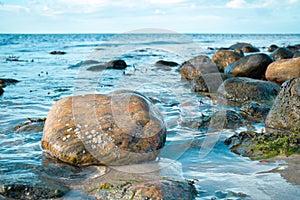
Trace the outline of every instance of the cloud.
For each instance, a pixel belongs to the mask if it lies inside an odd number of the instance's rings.
[[[185,0],[148,0],[146,1],[152,4],[175,4],[183,2]]]
[[[245,0],[233,0],[229,2],[226,4],[226,7],[231,8],[241,8],[246,6],[246,4]]]
[[[30,11],[30,9],[26,7],[18,5],[14,5],[2,4],[1,6],[0,4],[0,9],[1,11],[16,12],[24,12],[29,13]]]
[[[288,3],[293,4],[297,3],[299,1],[297,0],[288,0]]]
[[[166,12],[159,10],[161,9],[156,9],[154,12],[154,14],[162,15],[167,13]]]

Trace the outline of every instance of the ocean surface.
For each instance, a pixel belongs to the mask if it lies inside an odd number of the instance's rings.
[[[266,48],[272,44],[280,46],[300,44],[300,35],[296,34],[196,34],[171,34],[0,34],[0,78],[11,78],[19,80],[19,83],[5,87],[5,92],[0,97],[0,184],[46,184],[47,169],[53,170],[53,166],[61,169],[57,174],[52,173],[52,179],[69,179],[78,172],[70,166],[52,161],[44,156],[40,147],[42,131],[16,131],[14,127],[28,121],[27,117],[32,119],[45,118],[52,105],[59,99],[72,95],[91,93],[106,93],[118,89],[130,89],[140,92],[157,101],[156,105],[163,115],[168,128],[168,133],[166,147],[167,151],[161,157],[174,160],[181,166],[182,176],[187,179],[194,180],[199,193],[197,199],[279,199],[295,200],[300,198],[300,186],[289,182],[280,175],[279,171],[289,166],[283,161],[269,162],[251,161],[250,159],[233,154],[222,141],[234,133],[247,129],[247,127],[240,127],[236,130],[226,129],[213,133],[205,129],[195,128],[195,123],[199,121],[201,116],[209,116],[221,109],[220,105],[216,105],[214,101],[205,96],[191,92],[189,84],[182,81],[177,67],[158,67],[154,65],[157,60],[166,60],[181,63],[198,55],[207,55],[211,57],[214,52],[213,48],[227,47],[238,42],[247,42],[259,48],[261,52],[268,53]],[[127,70],[117,70],[107,69],[95,72],[86,70],[93,64],[84,61],[96,61],[103,63],[114,59],[124,59],[128,65]],[[80,191],[71,195],[65,199],[86,199],[86,194]],[[205,149],[203,145],[209,137],[215,144]],[[50,51],[65,51],[66,55],[51,55]],[[259,131],[264,128],[264,123],[252,124]],[[234,110],[236,108],[225,105],[226,109]],[[17,61],[12,61],[8,58],[16,58]],[[210,137],[212,133],[217,139]]]

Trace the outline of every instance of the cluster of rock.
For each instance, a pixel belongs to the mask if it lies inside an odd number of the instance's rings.
[[[226,113],[224,127],[235,127],[227,124],[233,122],[236,124],[248,124],[243,120],[254,122],[265,122],[267,129],[267,133],[243,132],[237,134],[225,141],[231,147],[234,152],[253,158],[261,158],[284,154],[289,155],[300,151],[299,139],[300,123],[300,62],[299,53],[300,45],[284,47],[279,47],[276,45],[271,45],[268,49],[269,54],[265,53],[260,53],[259,49],[248,43],[238,43],[227,48],[222,48],[216,51],[211,59],[207,56],[199,56],[183,63],[180,66],[180,72],[183,80],[190,81],[193,92],[201,93],[210,96],[206,93],[213,93],[219,97],[227,100],[228,105],[237,105],[239,112],[231,111]],[[276,150],[276,145],[269,145],[277,142],[275,141],[279,141]],[[262,143],[268,144],[262,147]],[[264,151],[258,150],[259,149],[264,149]],[[280,132],[277,130],[285,130]],[[285,146],[288,142],[289,146]]]

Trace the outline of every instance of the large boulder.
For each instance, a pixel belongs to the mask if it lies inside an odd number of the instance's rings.
[[[192,80],[197,77],[203,74],[219,72],[217,67],[208,56],[201,55],[199,56],[198,56],[182,63],[179,70],[180,70],[180,73],[183,80]]]
[[[275,51],[270,54],[270,57],[274,60],[276,60],[274,61],[284,59],[291,58],[292,58],[294,54],[292,51],[287,48],[284,48],[280,47],[282,48],[277,48]]]
[[[284,83],[267,117],[265,122],[267,127],[269,127],[277,129],[286,129],[292,131],[299,132],[300,130],[300,78],[294,78]]]
[[[216,93],[221,84],[227,79],[232,77],[231,75],[222,73],[211,73],[209,74],[205,74],[201,76],[195,78],[192,82],[192,90],[193,92]]]
[[[235,44],[230,46],[229,49],[230,49],[234,50],[239,49],[246,53],[253,52],[259,52],[260,50],[256,47],[251,44],[247,43],[237,43]]]
[[[235,51],[223,50],[218,50],[220,51],[216,51],[212,58],[212,61],[218,66],[220,70],[224,71],[225,68],[230,64],[236,61],[245,55],[242,54],[244,53],[239,53]]]
[[[166,128],[161,114],[146,97],[136,92],[130,91],[120,91],[104,95],[102,94],[93,94],[69,97],[59,100],[51,109],[45,122],[42,140],[42,148],[52,156],[60,160],[71,164],[80,165],[94,164],[113,165],[123,165],[144,162],[155,159],[164,145],[166,138]]]
[[[253,79],[247,78],[230,78],[226,80],[225,80],[218,90],[218,93],[225,97],[227,100],[235,102],[242,103],[248,101],[258,101],[260,102],[273,100],[279,92],[280,88],[277,84],[271,82]]]
[[[273,62],[273,61],[268,55],[261,53],[259,54],[255,54],[246,56],[241,58],[235,62],[232,63],[225,68],[225,73],[230,74],[237,77],[246,77],[258,79],[262,79],[269,64]]]
[[[272,81],[281,84],[286,81],[292,78],[300,77],[300,58],[291,58],[293,59],[289,59],[279,60],[274,62],[269,65],[266,71],[266,79],[270,81]]]

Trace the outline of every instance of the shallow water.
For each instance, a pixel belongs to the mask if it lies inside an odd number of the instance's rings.
[[[260,48],[262,52],[266,52],[265,48],[272,44],[283,45],[296,44],[300,43],[300,35],[269,35],[191,34],[187,35],[171,34],[123,34],[119,35],[107,34],[98,34],[46,35],[0,35],[0,78],[12,78],[22,81],[4,88],[5,92],[0,98],[0,183],[41,183],[49,181],[49,177],[62,181],[74,180],[74,176],[81,180],[85,177],[82,173],[93,175],[88,169],[80,169],[49,160],[42,153],[40,146],[42,132],[16,132],[13,127],[27,121],[27,118],[44,118],[55,101],[63,97],[86,93],[105,93],[118,89],[131,89],[142,93],[156,101],[156,106],[161,110],[168,128],[167,144],[161,156],[161,162],[177,161],[182,167],[183,178],[196,180],[196,186],[199,191],[198,199],[210,199],[214,197],[221,199],[297,199],[300,195],[300,187],[287,182],[278,172],[271,171],[280,165],[279,171],[286,165],[281,161],[267,163],[250,160],[231,153],[228,148],[221,141],[235,132],[248,128],[242,127],[238,130],[231,130],[223,129],[216,132],[197,128],[197,122],[201,123],[201,116],[209,116],[216,111],[236,108],[227,106],[225,101],[222,106],[204,96],[192,93],[189,84],[181,81],[176,67],[160,67],[154,66],[155,62],[162,59],[180,63],[195,56],[202,54],[212,56],[213,52],[207,47],[227,47],[237,42],[248,42]],[[125,71],[111,70],[107,69],[95,72],[85,70],[92,65],[79,65],[83,60],[93,60],[104,62],[119,58],[125,60],[129,66]],[[68,198],[72,199],[72,195],[76,196],[87,197],[83,192],[75,190],[70,192]],[[7,56],[19,56],[19,62],[6,61]],[[48,53],[55,50],[68,52],[64,55],[52,55]],[[264,124],[254,124],[258,131],[263,128]]]

